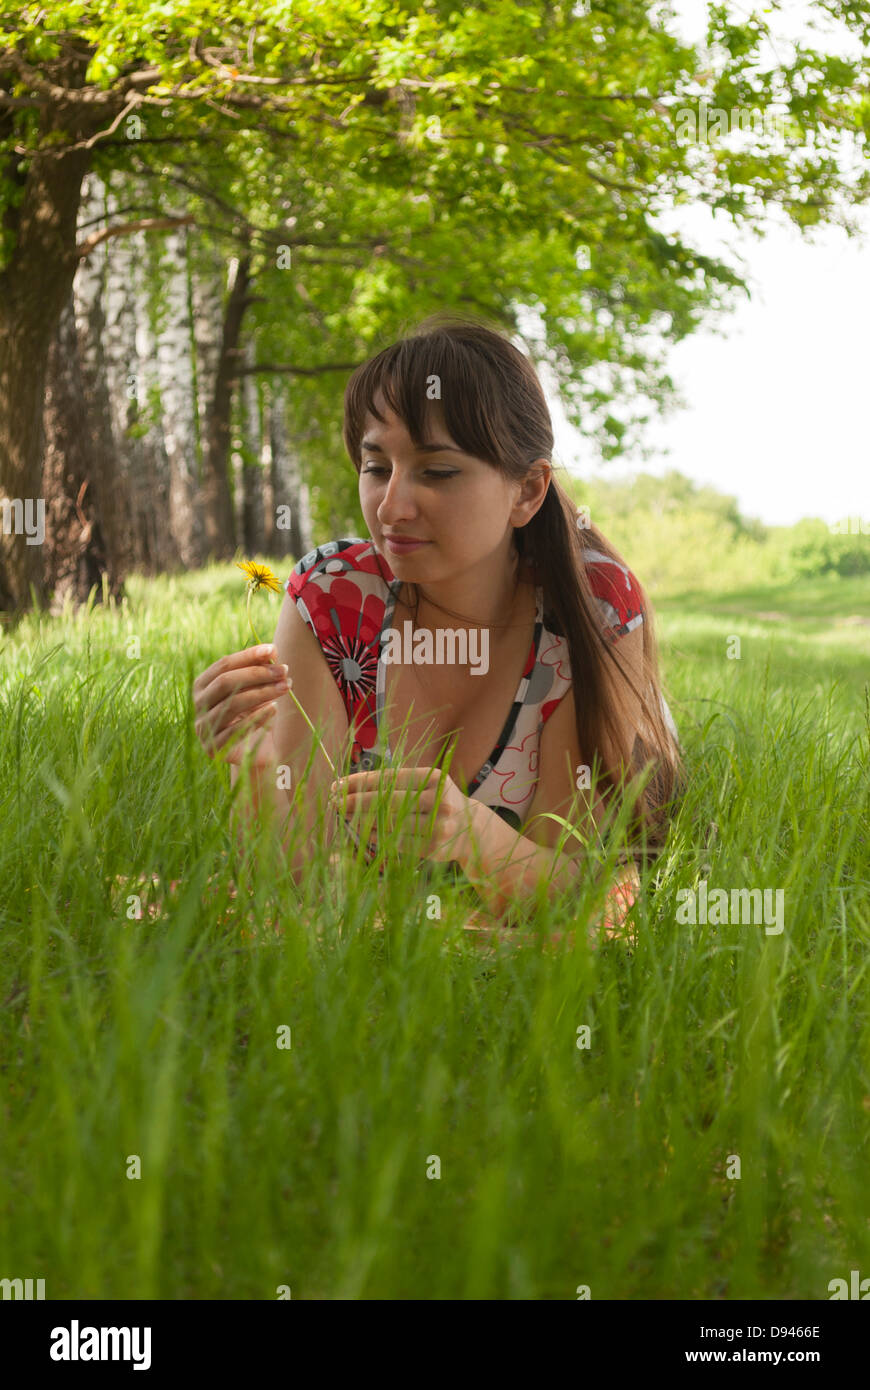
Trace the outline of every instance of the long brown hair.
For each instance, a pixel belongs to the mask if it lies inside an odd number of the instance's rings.
[[[635,688],[611,639],[604,637],[601,614],[591,589],[584,552],[594,548],[621,564],[626,564],[594,524],[578,526],[576,509],[552,472],[543,503],[528,523],[514,532],[518,554],[533,561],[551,630],[567,639],[579,749],[592,770],[592,782],[603,807],[614,805],[631,780],[650,762],[653,767],[639,796],[636,783],[629,834],[643,842],[631,851],[633,857],[660,852],[671,810],[684,784],[679,750],[664,718],[652,608],[642,587],[643,689]],[[343,438],[358,476],[361,470],[361,443],[367,413],[386,423],[374,404],[378,392],[405,425],[416,446],[423,443],[432,405],[426,389],[433,376],[439,378],[444,422],[452,440],[468,454],[489,463],[510,481],[520,483],[529,475],[536,460],[553,456],[553,430],[545,397],[534,367],[501,331],[472,316],[439,313],[353,371],[345,390]],[[625,735],[624,705],[628,688],[640,702],[644,728]],[[419,607],[418,587],[410,585],[416,603]]]

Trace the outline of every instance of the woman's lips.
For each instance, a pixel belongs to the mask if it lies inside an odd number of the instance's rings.
[[[388,547],[396,553],[408,553],[428,543],[427,541],[413,541],[396,538],[386,537],[385,539]]]

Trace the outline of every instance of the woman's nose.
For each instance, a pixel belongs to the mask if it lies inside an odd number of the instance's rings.
[[[416,507],[412,496],[413,490],[409,480],[399,480],[394,473],[388,482],[384,496],[377,510],[378,520],[389,524],[397,519],[408,517],[416,514]]]

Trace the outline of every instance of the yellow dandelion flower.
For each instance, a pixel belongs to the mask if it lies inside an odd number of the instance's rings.
[[[280,581],[267,565],[263,565],[250,561],[246,561],[236,565],[248,576],[248,582],[251,592],[256,592],[261,588],[265,588],[273,592],[281,592]]]
[[[260,640],[251,618],[251,600],[254,594],[263,588],[273,592],[281,592],[280,581],[267,565],[262,565],[252,561],[246,561],[242,563],[236,562],[236,567],[240,568],[247,577],[247,614],[249,626],[255,639],[259,644]]]
[[[259,644],[261,640],[254,626],[251,615],[251,600],[254,594],[263,588],[273,592],[281,592],[281,585],[278,578],[267,565],[262,565],[252,561],[246,561],[242,563],[236,562],[236,567],[240,568],[247,576],[247,617],[250,630],[255,640]],[[327,761],[334,776],[337,775],[334,765],[323,743],[317,736],[313,723],[292,690],[288,689],[287,694],[291,697],[308,725]]]

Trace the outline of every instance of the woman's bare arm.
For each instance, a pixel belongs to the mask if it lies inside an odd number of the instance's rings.
[[[335,811],[323,810],[333,774],[321,748],[316,743],[310,729],[289,693],[279,697],[271,729],[274,762],[270,768],[253,769],[251,792],[260,812],[270,816],[289,856],[293,875],[302,872],[311,859],[322,813],[327,847],[336,836]],[[285,596],[274,638],[278,662],[288,665],[293,694],[307,713],[336,768],[340,767],[348,733],[347,712],[317,638],[301,617],[290,594]],[[303,786],[303,777],[313,753],[313,759]]]

